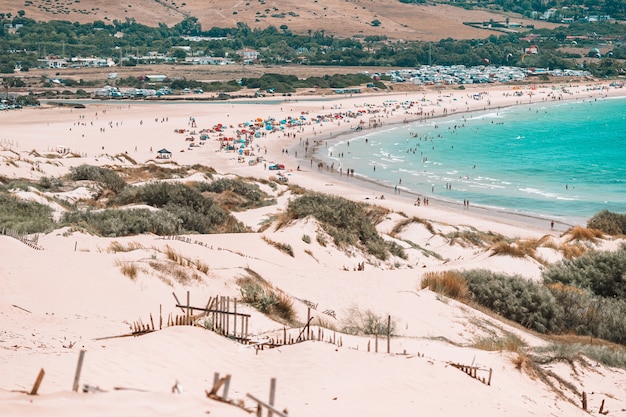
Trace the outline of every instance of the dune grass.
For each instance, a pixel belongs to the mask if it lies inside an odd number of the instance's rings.
[[[465,278],[460,274],[453,271],[445,271],[443,272],[428,272],[423,275],[420,285],[422,289],[429,288],[431,291],[439,293],[447,297],[462,301],[470,299],[470,292]]]
[[[288,324],[293,324],[296,318],[296,314],[291,297],[282,291],[274,288],[271,284],[257,273],[249,268],[245,268],[246,275],[237,279],[237,283],[240,287],[240,291],[242,296],[242,300],[271,318],[277,321]]]
[[[407,218],[395,224],[391,232],[390,231],[390,236],[395,237],[405,229],[405,228],[414,223],[422,224],[431,234],[435,234],[434,228],[431,222],[414,216],[415,217]]]
[[[579,226],[575,226],[567,231],[566,234],[568,238],[568,242],[575,241],[586,241],[594,243],[598,243],[596,242],[603,237],[602,231],[595,229],[586,228]]]
[[[523,353],[526,346],[525,342],[518,336],[507,331],[502,337],[485,337],[476,339],[471,346],[477,349],[489,351],[506,351],[516,353]]]
[[[264,241],[277,249],[291,256],[291,257],[295,257],[293,249],[291,245],[279,242],[274,241],[263,235],[262,238]]]
[[[362,310],[358,305],[354,305],[349,307],[341,324],[341,330],[347,334],[356,335],[387,335],[388,331],[392,335],[394,334],[396,327],[396,323],[395,319],[391,318],[389,329],[388,326],[388,317],[377,314],[370,309]]]
[[[125,262],[118,260],[117,262],[116,260],[116,265],[120,267],[122,273],[127,276],[133,280],[137,279],[138,270],[137,266],[134,263],[130,262]]]

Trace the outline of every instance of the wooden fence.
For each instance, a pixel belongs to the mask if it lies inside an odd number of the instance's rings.
[[[187,300],[185,305],[181,304],[175,293],[172,293],[176,301],[176,307],[181,309],[185,314],[186,319],[185,324],[193,325],[200,319],[205,319],[201,325],[206,328],[227,337],[243,343],[248,343],[248,322],[251,315],[237,312],[237,299],[223,296],[210,297],[205,307],[195,307],[190,305],[190,294],[187,290]],[[195,312],[200,312],[201,314],[195,316]]]
[[[39,234],[31,235],[12,229],[4,228],[4,227],[0,230],[0,234],[14,238],[36,250],[43,250],[43,248],[38,246],[38,242]]]
[[[464,372],[471,377],[489,386],[491,385],[492,368],[486,369],[473,366],[466,365],[455,363],[451,363],[451,367],[452,366]],[[481,373],[488,372],[488,377],[482,376],[481,378],[478,374],[479,370]]]

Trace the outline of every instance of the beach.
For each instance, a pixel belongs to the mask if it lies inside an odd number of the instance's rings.
[[[180,240],[148,235],[104,239],[69,227],[39,237],[36,250],[9,236],[0,236],[0,318],[0,414],[10,416],[218,415],[242,417],[257,406],[246,393],[267,400],[271,377],[277,380],[276,407],[292,416],[339,415],[375,416],[393,410],[398,415],[526,415],[584,416],[577,394],[588,392],[590,409],[597,411],[604,399],[612,410],[626,409],[624,371],[599,365],[577,368],[576,378],[566,364],[555,364],[550,370],[573,385],[563,396],[517,368],[508,352],[472,348],[476,338],[512,331],[531,346],[548,345],[547,340],[418,286],[424,273],[456,269],[482,268],[505,273],[516,272],[538,281],[544,265],[530,258],[495,257],[475,247],[453,244],[446,236],[454,232],[473,230],[501,234],[512,239],[551,239],[557,247],[572,224],[551,223],[547,219],[449,203],[430,195],[430,204],[417,206],[415,194],[400,192],[339,167],[330,166],[318,153],[349,136],[421,120],[543,102],[598,99],[625,95],[623,90],[602,82],[582,81],[532,85],[500,85],[459,88],[426,88],[422,91],[365,95],[272,97],[216,102],[86,101],[84,109],[49,105],[0,113],[0,175],[7,180],[61,177],[80,164],[129,167],[152,164],[170,168],[199,164],[213,168],[219,177],[286,179],[274,192],[277,204],[234,214],[252,230],[242,234],[193,235]],[[182,313],[171,294],[192,305],[205,305],[212,296],[241,297],[237,280],[250,269],[293,298],[300,323],[313,314],[315,340],[261,351],[195,326],[171,326],[137,337],[108,338],[128,333],[133,321],[148,322]],[[313,220],[301,220],[282,229],[262,226],[283,212],[290,199],[296,197],[287,184],[385,207],[390,212],[377,228],[391,240],[416,242],[441,256],[410,255],[408,260],[373,261],[359,252],[304,241],[303,236],[316,236],[320,229]],[[386,340],[340,334],[337,328],[355,306],[394,318],[397,328],[387,353]],[[162,259],[167,247],[209,266],[203,281],[184,284],[147,272],[150,261]],[[250,315],[250,332],[260,339],[279,337],[287,329],[242,303],[237,311]],[[233,376],[227,402],[208,397],[217,373]],[[99,388],[88,393],[73,392],[72,385],[80,350],[86,351],[80,384]],[[459,371],[452,363],[470,365],[493,378],[490,385]],[[53,198],[36,190],[14,190],[15,196],[54,204]],[[415,223],[398,234],[393,228],[408,217],[430,221],[437,233]],[[120,262],[140,265],[140,276],[132,281],[120,271]],[[295,257],[278,251],[263,239],[290,243]],[[42,367],[46,372],[38,395],[26,395]],[[545,246],[540,252],[549,263],[563,259],[559,252]],[[56,197],[77,202],[87,190],[75,190]],[[601,249],[616,248],[620,241],[608,239],[598,244]],[[112,244],[133,245],[134,251],[112,251]],[[207,180],[196,176],[171,181]],[[295,339],[301,328],[288,330]]]

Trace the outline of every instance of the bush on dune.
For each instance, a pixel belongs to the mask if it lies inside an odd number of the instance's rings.
[[[113,209],[101,211],[69,212],[64,214],[61,222],[83,228],[88,231],[97,235],[109,237],[116,237],[152,233],[158,235],[170,235],[182,233],[181,225],[177,218],[166,211],[156,212],[145,209],[117,210]]]
[[[31,201],[25,201],[10,195],[0,194],[0,228],[12,229],[22,233],[39,233],[51,231],[57,226],[52,216],[53,211],[51,207]]]
[[[346,245],[360,245],[369,253],[379,259],[386,260],[392,246],[381,237],[376,229],[375,224],[381,221],[387,213],[384,208],[359,203],[339,197],[316,193],[302,195],[296,199],[290,201],[286,211],[286,221],[305,218],[311,216],[318,220],[324,229],[333,239],[335,244],[339,247]],[[401,248],[394,247],[393,252],[403,258],[406,256]]]
[[[75,181],[86,180],[94,181],[103,187],[117,193],[126,188],[127,184],[117,173],[112,170],[98,166],[84,165],[70,168],[70,178]]]
[[[548,267],[543,274],[544,281],[549,284],[558,282],[567,285],[571,285],[591,291],[595,294],[604,297],[616,297],[626,300],[626,246],[622,245],[616,252],[600,251],[589,252],[577,258],[566,260]]]
[[[626,234],[626,214],[619,214],[603,210],[592,217],[587,223],[587,228],[596,229],[610,235],[621,235]]]
[[[494,273],[487,270],[472,270],[461,273],[466,280],[474,301],[490,309],[500,315],[541,333],[558,332],[561,326],[562,309],[556,302],[555,298],[548,289],[520,276],[508,276]]]
[[[111,205],[145,204],[162,209],[161,211],[169,213],[180,221],[181,232],[192,232],[204,234],[213,233],[235,233],[247,231],[244,225],[239,222],[227,211],[220,207],[210,198],[205,197],[196,189],[185,184],[160,182],[128,188],[111,200]]]

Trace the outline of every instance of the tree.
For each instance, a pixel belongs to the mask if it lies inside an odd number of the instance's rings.
[[[177,59],[178,60],[184,60],[187,56],[187,55],[186,51],[180,48],[175,48],[171,55]]]
[[[378,19],[374,19],[371,23],[372,26],[377,27],[381,25],[381,23]]]

